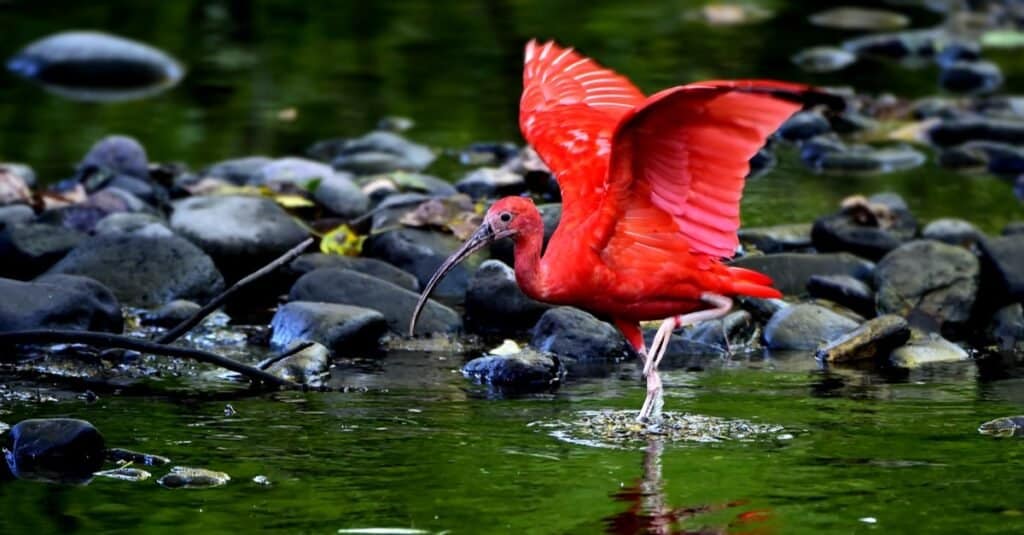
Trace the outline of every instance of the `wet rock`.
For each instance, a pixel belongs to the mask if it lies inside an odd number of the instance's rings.
[[[850,6],[840,6],[816,13],[809,17],[809,21],[813,24],[820,27],[847,30],[889,31],[901,29],[909,25],[910,21],[908,17],[899,13],[887,10],[866,8]]]
[[[488,355],[471,360],[462,369],[463,375],[478,382],[496,387],[504,394],[549,391],[557,387],[565,376],[565,369],[558,357],[552,356],[527,349],[518,353],[507,355]]]
[[[386,262],[372,258],[331,255],[320,253],[308,253],[298,257],[289,265],[288,269],[295,274],[295,278],[319,268],[337,268],[355,271],[384,280],[400,287],[417,293],[420,288],[419,283],[415,276]]]
[[[983,286],[982,291],[986,302],[996,305],[1002,305],[1017,301],[1024,301],[1024,235],[1018,234],[995,237],[984,239],[979,242]]]
[[[769,349],[778,350],[808,350],[817,348],[821,343],[834,339],[858,327],[857,322],[821,306],[809,304],[797,304],[780,309],[764,327],[763,335],[764,341]]]
[[[29,206],[22,204],[15,204],[17,205],[0,206],[0,230],[6,228],[28,223],[35,219],[35,213]]]
[[[94,237],[84,241],[50,269],[48,273],[83,275],[93,278],[110,288],[124,304],[149,308],[177,299],[187,299],[204,302],[223,290],[224,282],[210,258],[198,248],[186,240],[175,236],[161,237],[126,234],[114,234]]]
[[[1024,149],[1011,144],[988,141],[973,141],[951,149],[947,149],[944,154],[955,150],[974,155],[984,163],[984,169],[991,173],[1008,177],[1013,177],[1024,172]]]
[[[910,328],[906,321],[901,317],[894,315],[883,315],[876,318],[869,320],[853,330],[832,339],[817,350],[815,355],[819,361],[831,363],[841,363],[882,358],[889,354],[892,350],[904,344],[910,338]]]
[[[309,341],[318,342],[336,353],[350,353],[357,350],[375,347],[380,338],[387,330],[388,326],[383,315],[375,310],[356,306],[332,303],[293,301],[279,307],[271,323],[272,334],[271,345],[280,350],[296,342]]]
[[[824,152],[813,162],[813,168],[819,171],[830,173],[886,173],[905,170],[919,166],[925,162],[926,156],[908,145],[900,144],[892,146],[879,148],[862,145],[849,146],[844,149]]]
[[[848,275],[814,275],[809,278],[807,285],[807,291],[812,297],[829,300],[845,307],[864,317],[871,317],[875,315],[875,294],[871,287],[861,280]]]
[[[380,259],[414,275],[418,280],[420,287],[425,287],[433,274],[449,255],[461,247],[461,242],[451,235],[433,231],[409,228],[402,228],[373,235],[364,243],[363,254],[369,257]],[[436,287],[433,294],[437,299],[452,303],[460,303],[464,300],[469,281],[469,274],[475,263],[471,260],[453,268]]]
[[[24,77],[38,81],[51,90],[67,97],[84,100],[118,100],[137,98],[158,92],[177,83],[185,73],[178,62],[164,52],[139,42],[104,33],[89,31],[69,31],[52,35],[33,42],[8,60],[7,66],[9,70]]]
[[[974,94],[986,94],[994,91],[1001,87],[1004,81],[1003,75],[998,66],[993,63],[985,61],[954,61],[943,68],[940,74],[939,82],[942,88],[952,92]]]
[[[758,326],[750,312],[743,310],[736,310],[719,319],[704,321],[677,330],[671,335],[666,353],[666,358],[685,356],[686,357],[723,356],[740,351],[748,350],[757,344]],[[650,346],[657,331],[657,327],[644,329],[645,342]],[[700,367],[700,362],[694,362],[692,367]]]
[[[970,249],[976,243],[984,237],[983,233],[971,223],[965,220],[953,218],[945,218],[935,220],[926,225],[922,231],[922,238],[937,241]]]
[[[418,173],[397,172],[371,179],[371,183],[383,180],[392,183],[400,192],[416,192],[423,193],[431,197],[449,197],[458,193],[454,186],[446,181],[434,176]]]
[[[144,147],[135,139],[127,136],[114,135],[106,137],[95,143],[77,167],[81,170],[88,168],[104,169],[117,175],[125,175],[139,179],[148,180],[149,176],[148,165],[148,160]]]
[[[316,143],[308,152],[311,156],[323,161],[329,161],[335,169],[348,171],[358,175],[368,175],[386,173],[397,171],[422,171],[434,161],[435,155],[429,148],[412,142],[392,132],[376,131],[359,138],[343,140],[329,140]]]
[[[765,227],[741,228],[738,233],[740,242],[746,247],[750,247],[767,254],[806,249],[811,246],[811,224],[803,223],[788,224]]]
[[[142,325],[150,325],[168,328],[172,328],[180,324],[193,316],[201,310],[201,306],[194,302],[182,299],[178,299],[170,302],[153,311],[147,312],[142,315],[141,319]]]
[[[264,185],[276,191],[281,191],[290,189],[301,190],[310,190],[314,182],[324,180],[336,174],[334,169],[323,163],[303,158],[287,157],[274,160],[261,167],[248,179],[247,183],[254,185]]]
[[[943,37],[943,32],[939,30],[916,30],[893,33],[875,33],[845,41],[842,45],[844,49],[859,56],[868,56],[894,59],[912,63],[923,58],[932,58],[938,50],[938,44]]]
[[[875,119],[859,111],[848,108],[840,112],[830,111],[826,116],[834,132],[841,134],[848,134],[871,131],[879,128],[879,122]]]
[[[124,481],[135,482],[145,481],[152,477],[152,474],[144,470],[128,467],[122,467],[113,469],[95,472],[94,476]]]
[[[784,139],[791,141],[800,141],[824,134],[830,131],[831,127],[828,121],[819,113],[811,111],[803,111],[795,114],[782,125],[778,130],[779,135]]]
[[[545,312],[534,328],[531,343],[537,350],[575,359],[581,361],[612,361],[633,356],[634,352],[631,346],[616,328],[586,312],[572,307],[557,307]]]
[[[550,306],[527,297],[518,286],[513,269],[498,260],[488,260],[482,263],[469,282],[466,298],[466,320],[468,328],[473,331],[491,334],[512,334],[528,330],[535,325],[541,316]]]
[[[194,468],[188,467],[176,466],[171,469],[170,473],[166,474],[157,481],[162,486],[169,488],[180,488],[199,489],[212,488],[222,486],[229,482],[231,478],[228,474],[201,468]]]
[[[455,184],[456,190],[466,194],[474,199],[493,198],[519,194],[527,191],[527,185],[523,176],[502,168],[483,167],[469,173]]]
[[[29,279],[43,272],[57,262],[86,238],[82,233],[62,227],[39,223],[22,224],[0,229],[0,276],[22,279]]]
[[[980,172],[986,170],[988,166],[989,160],[987,155],[984,151],[977,148],[967,147],[966,144],[947,148],[940,151],[938,157],[938,162],[940,166],[962,172]]]
[[[148,466],[161,466],[171,463],[170,459],[162,456],[119,448],[109,448],[106,453],[107,459],[114,462],[125,463],[130,463]]]
[[[395,333],[403,334],[407,333],[412,311],[418,299],[417,294],[377,278],[344,269],[330,268],[320,268],[303,275],[293,286],[289,295],[289,301],[310,301],[345,304],[372,308],[382,313],[390,329]],[[462,327],[461,319],[456,312],[430,299],[424,309],[416,329],[416,334],[427,334],[435,332],[454,332]]]
[[[809,253],[781,253],[767,255],[749,256],[732,260],[731,265],[757,271],[767,275],[773,279],[773,285],[785,294],[795,296],[806,295],[808,280],[815,275],[847,275],[866,282],[873,278],[874,263],[847,253],[813,254]]]
[[[122,332],[123,324],[120,304],[112,292],[101,284],[89,278],[65,275],[51,275],[34,282],[24,282],[0,278],[0,295],[5,296],[0,301],[0,331],[9,331],[35,329],[66,329],[111,332]]]
[[[757,322],[762,324],[768,321],[780,310],[791,305],[782,299],[765,299],[740,296],[736,298],[737,304],[744,310],[750,313]]]
[[[218,162],[205,169],[200,175],[204,177],[221,179],[236,185],[244,185],[257,183],[266,178],[262,173],[263,169],[275,161],[265,156],[249,156],[240,158],[231,159]]]
[[[819,162],[829,153],[848,151],[848,147],[834,134],[828,134],[811,138],[804,141],[800,146],[800,157],[804,164],[813,169],[819,169]]]
[[[102,467],[105,457],[105,442],[101,433],[90,423],[84,420],[65,418],[25,419],[12,427],[10,432],[12,444],[7,456],[7,462],[12,474],[23,479],[71,483],[87,482],[95,471]]]
[[[239,196],[217,196],[213,197],[193,197],[174,202],[170,223],[173,230],[187,238],[209,254],[228,280],[236,280],[259,268],[289,250],[307,237],[307,232],[293,220],[291,216],[273,201],[263,198]]]
[[[502,165],[511,159],[519,156],[519,148],[516,144],[509,142],[478,142],[471,144],[463,150],[459,152],[459,162],[464,165]]]
[[[826,46],[817,46],[802,51],[792,56],[791,61],[805,71],[818,73],[839,71],[854,63],[857,59],[856,55],[848,51],[839,48]]]
[[[543,247],[545,247],[560,223],[562,208],[562,204],[544,204],[536,206],[540,212],[544,226],[544,236]],[[514,260],[513,253],[514,249],[512,240],[501,240],[492,244],[490,249],[491,257],[501,261],[510,266],[514,266]]]
[[[172,236],[173,232],[168,227],[166,222],[159,217],[151,214],[121,212],[111,214],[103,218],[95,225],[94,232],[98,235],[116,234],[120,233],[135,234],[145,236]]]
[[[1024,436],[1024,416],[1013,416],[999,418],[982,423],[978,428],[978,432],[983,435],[992,436],[998,438],[1006,438]]]
[[[971,62],[980,60],[981,56],[981,48],[979,43],[973,41],[957,40],[952,40],[943,46],[935,59],[937,64],[943,68],[947,68],[958,62]]]
[[[926,331],[941,331],[955,334],[969,319],[978,289],[979,263],[975,256],[962,248],[933,241],[914,241],[901,246],[885,256],[878,264],[875,271],[875,286],[877,290],[877,306],[879,313],[897,314],[907,318],[911,324]]]
[[[369,209],[370,199],[352,180],[347,174],[336,173],[322,180],[313,192],[314,199],[334,215],[344,218],[351,218],[361,215]]]
[[[917,223],[912,214],[904,208],[897,206],[887,206],[875,196],[867,199],[869,207],[860,206],[847,208],[836,214],[820,218],[815,221],[812,230],[812,243],[817,250],[823,252],[845,251],[870,260],[877,260],[893,249],[910,240],[916,235]]]
[[[925,336],[918,340],[913,340],[909,343],[893,350],[890,356],[891,365],[898,367],[910,369],[925,365],[946,362],[960,362],[968,359],[969,355],[963,348],[937,335]]]
[[[329,361],[330,349],[318,343],[314,343],[308,347],[296,353],[279,360],[265,368],[267,372],[285,380],[300,384],[312,385],[316,386],[322,384],[322,377],[329,372]]]
[[[959,145],[971,141],[983,140],[1013,144],[1018,143],[1024,138],[1024,121],[1018,120],[1010,120],[992,119],[980,117],[968,117],[955,119],[945,120],[931,127],[927,133],[929,139],[935,146],[944,147]]]
[[[1000,350],[1007,351],[1024,348],[1024,310],[1021,303],[1014,303],[1002,307],[995,312],[985,331],[985,341]]]

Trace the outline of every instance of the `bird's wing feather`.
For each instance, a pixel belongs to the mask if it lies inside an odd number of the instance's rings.
[[[631,243],[674,252],[685,249],[714,257],[731,257],[738,242],[736,232],[739,226],[739,204],[750,159],[776,129],[801,106],[801,95],[809,89],[801,85],[764,81],[715,81],[676,87],[657,93],[622,118],[613,136],[607,195],[602,210],[602,222],[598,236],[608,248],[621,249]]]
[[[520,127],[525,138],[554,172],[560,186],[566,207],[582,206],[599,189],[603,190],[611,151],[611,140],[619,120],[644,100],[644,95],[627,79],[568,48],[563,48],[552,42],[541,44],[532,41],[526,46],[524,66],[524,87],[520,104]]]

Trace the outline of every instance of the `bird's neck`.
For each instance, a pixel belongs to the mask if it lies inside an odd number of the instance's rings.
[[[547,293],[545,271],[541,257],[544,235],[543,223],[539,213],[534,209],[531,213],[521,214],[527,219],[514,240],[514,261],[516,279],[521,289],[533,299],[544,300]]]

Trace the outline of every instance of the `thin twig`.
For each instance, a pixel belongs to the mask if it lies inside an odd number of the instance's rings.
[[[269,367],[278,362],[296,354],[314,345],[314,342],[310,342],[302,342],[287,350],[278,355],[270,357],[258,363],[257,367],[262,370],[267,370]]]
[[[214,298],[192,316],[174,327],[156,340],[156,344],[168,344],[172,343],[185,334],[223,304],[228,298],[241,289],[256,280],[268,274],[302,254],[313,242],[314,238],[310,237],[305,240],[262,268],[238,281],[226,290]]]
[[[13,331],[0,333],[0,346],[18,344],[49,344],[66,343],[85,344],[98,347],[127,349],[153,354],[190,359],[224,368],[241,374],[256,382],[261,382],[273,385],[298,388],[298,384],[278,377],[257,368],[214,353],[193,349],[161,344],[133,337],[113,334],[83,331],[41,329],[37,330]]]

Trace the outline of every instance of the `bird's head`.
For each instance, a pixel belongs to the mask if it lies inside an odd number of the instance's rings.
[[[418,318],[433,289],[448,272],[473,253],[500,239],[513,238],[533,232],[543,232],[543,225],[536,207],[531,199],[523,197],[506,197],[497,201],[488,209],[481,225],[466,242],[440,265],[425,287],[414,310],[410,323],[409,336],[413,335]]]

